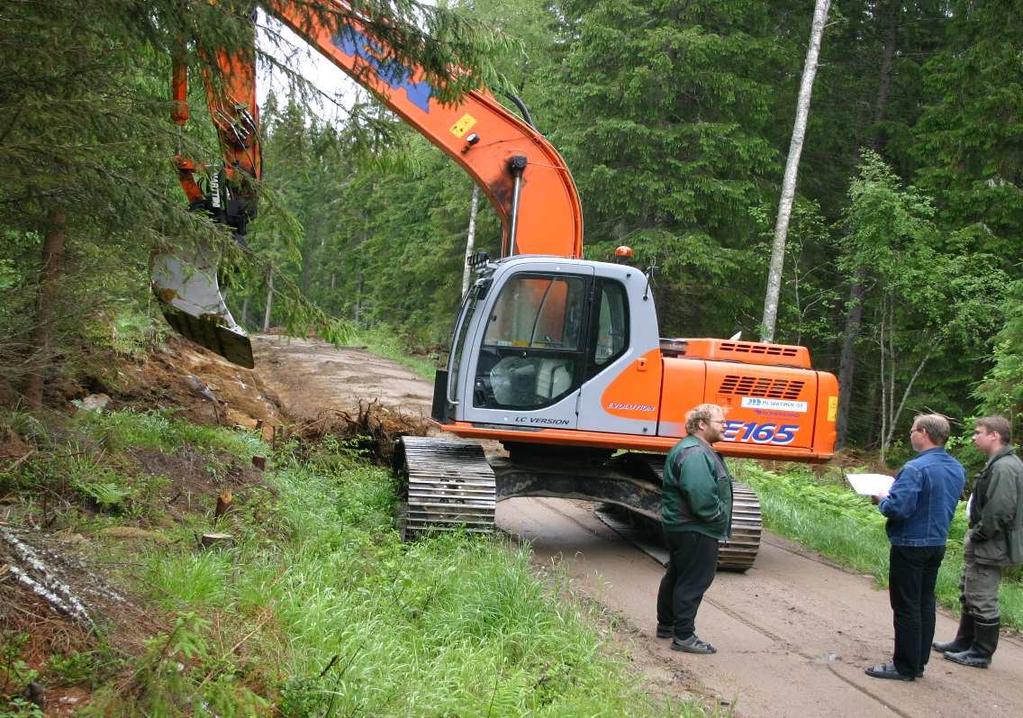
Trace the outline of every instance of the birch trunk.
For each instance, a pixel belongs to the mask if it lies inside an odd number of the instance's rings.
[[[267,333],[270,327],[270,323],[272,310],[273,292],[273,272],[271,268],[267,274],[267,289],[265,309],[262,329],[263,333]]]
[[[799,164],[806,128],[814,80],[818,64],[819,53],[830,4],[830,0],[816,0],[816,6],[797,104],[797,109],[783,181],[781,197],[776,222],[764,308],[761,340],[767,342],[773,341],[775,332],[787,234],[796,185]]]
[[[463,270],[461,297],[464,297],[468,291],[471,274],[471,269],[469,264],[469,260],[474,251],[474,247],[476,228],[476,222],[478,211],[480,190],[478,185],[474,184],[471,199],[471,203]]]

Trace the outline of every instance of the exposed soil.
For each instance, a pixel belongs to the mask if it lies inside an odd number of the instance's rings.
[[[588,502],[546,499],[514,499],[498,504],[498,527],[532,544],[538,569],[555,565],[568,573],[579,592],[615,617],[613,635],[629,653],[650,692],[674,696],[699,695],[742,716],[957,716],[966,714],[1015,715],[1023,713],[1023,642],[1004,635],[990,670],[962,668],[934,656],[924,678],[911,684],[867,678],[863,668],[889,659],[892,648],[891,613],[886,592],[878,589],[871,578],[850,573],[783,539],[766,533],[755,567],[745,574],[719,573],[698,615],[698,631],[719,648],[715,656],[690,656],[671,652],[666,641],[654,639],[654,604],[662,566],[598,520]],[[358,350],[337,349],[317,341],[266,337],[255,340],[258,374],[281,398],[286,408],[301,416],[314,417],[325,408],[348,410],[373,400],[411,416],[428,416],[432,385],[395,364]],[[945,612],[939,612],[937,636],[950,638],[957,622]]]
[[[374,402],[418,419],[429,416],[432,397],[432,385],[404,367],[360,349],[334,347],[319,340],[263,335],[252,338],[258,376],[280,397],[290,417],[301,421],[316,420],[327,410],[350,410]]]
[[[109,395],[111,409],[133,408],[142,411],[165,406],[179,407],[184,416],[198,423],[253,428],[258,425],[280,425],[283,420],[279,407],[279,399],[263,384],[260,373],[237,366],[185,340],[172,335],[166,343],[140,363],[122,363],[111,369],[110,377],[93,379],[92,390]]]

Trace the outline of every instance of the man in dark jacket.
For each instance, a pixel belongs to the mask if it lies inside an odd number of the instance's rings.
[[[949,526],[965,484],[965,469],[943,449],[950,432],[949,422],[937,413],[915,416],[910,435],[911,446],[919,453],[898,472],[888,494],[873,497],[887,520],[886,529],[890,543],[889,591],[895,634],[893,660],[865,669],[870,677],[912,681],[922,675],[929,655],[934,632],[936,607],[934,591],[938,572],[944,555]]]
[[[662,524],[670,557],[667,570],[660,584],[657,602],[657,636],[663,638],[673,637],[672,650],[701,654],[715,653],[717,649],[695,635],[695,617],[704,594],[714,579],[720,543],[730,535],[732,500],[732,480],[720,456],[710,445],[722,439],[724,420],[723,408],[714,404],[700,404],[686,415],[686,436],[672,449],[666,460],[662,490]]]
[[[1023,563],[1023,463],[1010,445],[1010,422],[1000,415],[976,419],[973,437],[974,444],[989,457],[985,467],[976,478],[969,504],[969,528],[964,545],[964,561],[960,587],[961,616],[959,629],[953,642],[933,644],[950,661],[972,667],[987,668],[998,643],[1000,619],[998,592],[1002,567]]]

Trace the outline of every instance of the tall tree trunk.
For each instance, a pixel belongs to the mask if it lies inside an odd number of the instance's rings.
[[[66,214],[63,209],[57,208],[50,211],[47,218],[47,226],[42,248],[42,266],[35,327],[32,339],[32,344],[35,354],[35,365],[28,378],[25,389],[25,397],[28,408],[36,410],[41,409],[45,376],[49,366],[52,323],[58,283],[63,273],[66,232]]]
[[[866,289],[864,271],[859,269],[850,290],[850,295],[846,305],[846,317],[839,363],[839,403],[836,424],[836,448],[844,448],[848,433],[848,422],[852,385],[855,373],[855,347],[862,321]]]
[[[249,324],[249,303],[250,299],[247,293],[243,300],[241,312],[241,324],[243,328],[247,328]]]
[[[882,21],[884,25],[882,33],[883,41],[882,57],[877,98],[875,108],[874,119],[874,129],[871,144],[872,148],[879,153],[883,152],[886,142],[886,137],[880,125],[887,117],[887,108],[889,104],[892,85],[893,63],[896,50],[896,44],[899,4],[893,1],[889,1],[882,12]]]
[[[479,185],[474,183],[472,193],[469,221],[464,259],[461,296],[464,297],[469,289],[469,283],[471,275],[471,269],[469,264],[469,260],[474,250],[474,245],[476,229],[476,222],[478,211],[480,190]]]
[[[863,306],[866,294],[866,273],[863,268],[856,272],[846,307],[846,320],[839,365],[839,406],[836,429],[837,433],[836,447],[841,448],[846,445],[848,437],[848,419],[852,385],[855,373],[855,346],[862,322]],[[880,19],[884,24],[882,35],[884,44],[882,54],[877,97],[873,121],[874,131],[871,142],[872,148],[879,152],[884,148],[885,138],[879,126],[886,117],[891,94],[893,62],[896,49],[898,6],[897,2],[887,2]]]
[[[319,243],[315,245],[307,239],[302,254],[302,264],[300,282],[300,290],[303,297],[308,298],[310,297],[313,275],[317,264],[316,260],[322,255],[326,242],[326,236],[323,236]]]
[[[273,271],[271,267],[267,273],[267,290],[264,317],[262,329],[263,333],[267,333],[270,327],[271,314],[272,310],[273,292]]]
[[[364,283],[364,273],[360,270],[358,277],[356,290],[356,300],[354,318],[355,325],[360,327],[362,310],[362,299]]]
[[[767,342],[774,341],[786,242],[798,172],[798,167],[804,140],[814,80],[818,64],[819,53],[830,4],[830,0],[816,0],[816,4],[809,45],[806,57],[797,104],[797,109],[783,181],[781,196],[774,234],[761,330],[761,340]]]

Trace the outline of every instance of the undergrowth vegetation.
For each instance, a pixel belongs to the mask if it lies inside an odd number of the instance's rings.
[[[126,523],[138,514],[171,541],[104,544],[105,557],[153,617],[135,652],[100,647],[110,657],[98,668],[80,655],[58,657],[45,672],[22,675],[20,681],[88,681],[92,700],[80,716],[264,715],[301,716],[615,716],[704,715],[701,705],[651,699],[603,630],[610,630],[573,593],[567,578],[553,571],[540,579],[531,572],[529,549],[493,539],[451,534],[403,545],[393,522],[395,487],[389,473],[365,462],[348,444],[328,436],[315,444],[281,441],[271,455],[261,490],[244,494],[224,516],[214,518],[210,501],[196,500],[197,511],[172,528],[156,501],[116,518]],[[80,415],[61,429],[62,438],[30,462],[29,478],[17,478],[25,491],[39,491],[72,461],[84,461],[107,482],[141,505],[147,479],[124,457],[142,448],[175,454],[198,451],[224,462],[223,452],[242,462],[272,450],[251,433],[196,426],[159,412]],[[73,529],[93,538],[117,513],[95,503],[79,513]],[[215,529],[233,536],[227,547],[199,550],[190,534]],[[102,642],[115,642],[116,616]]]
[[[889,545],[885,530],[885,519],[868,498],[853,493],[836,474],[817,475],[811,468],[791,465],[781,472],[768,471],[755,462],[736,462],[736,478],[750,485],[759,495],[766,528],[806,546],[843,565],[874,577],[882,587],[888,585]],[[965,502],[960,502],[950,528],[946,554],[939,572],[936,589],[937,601],[945,607],[959,611],[959,579],[962,568],[963,542],[966,530]],[[1000,605],[1003,625],[1023,630],[1023,586],[1020,570],[1007,571],[1000,589]]]
[[[362,328],[354,330],[345,343],[350,346],[364,346],[375,355],[382,356],[403,365],[422,378],[433,380],[437,367],[437,356],[428,354],[409,354],[409,343],[399,337],[395,330],[384,324],[380,324],[372,328]]]

